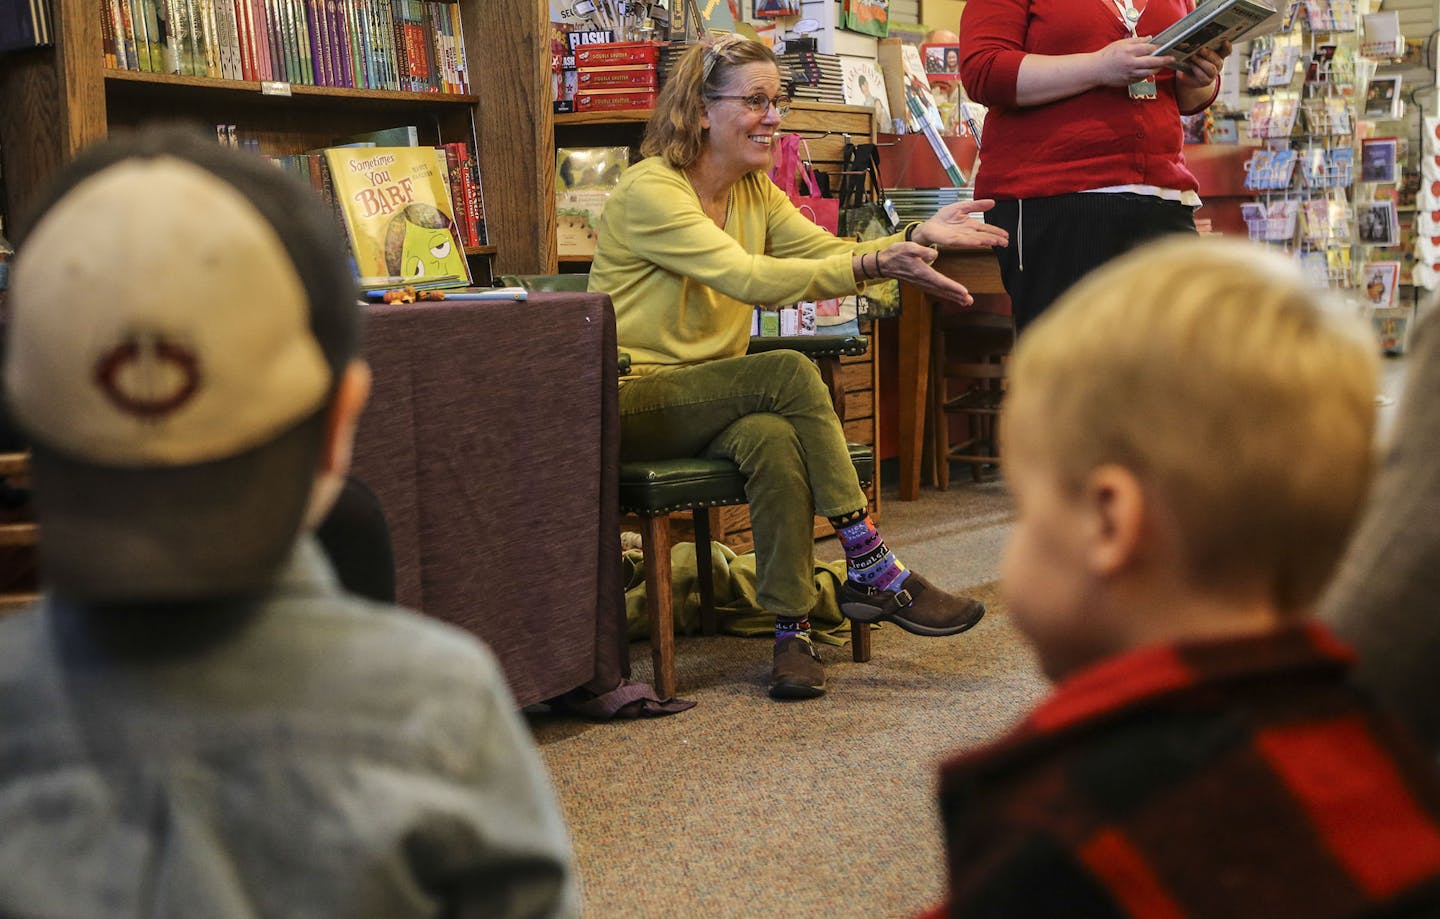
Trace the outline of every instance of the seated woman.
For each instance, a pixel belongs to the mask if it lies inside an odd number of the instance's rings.
[[[733,460],[745,474],[757,557],[759,602],[778,619],[770,695],[777,698],[814,698],[825,691],[824,671],[808,635],[808,616],[817,598],[813,577],[813,515],[818,512],[834,524],[848,561],[848,579],[840,591],[841,611],[856,621],[891,621],[914,634],[936,636],[960,633],[979,621],[985,608],[976,600],[948,595],[896,561],[869,519],[841,427],[816,366],[795,352],[785,350],[746,356],[754,304],[775,305],[853,294],[866,279],[897,278],[950,301],[971,302],[966,288],[932,269],[936,246],[1004,246],[1006,233],[968,216],[993,206],[991,201],[955,204],[891,237],[863,242],[838,239],[807,220],[767,177],[776,129],[788,105],[776,56],[767,46],[738,36],[726,36],[687,49],[661,94],[641,147],[646,159],[628,169],[602,212],[589,289],[607,292],[615,304],[619,345],[631,355],[635,375],[619,390],[624,458],[718,457]]]

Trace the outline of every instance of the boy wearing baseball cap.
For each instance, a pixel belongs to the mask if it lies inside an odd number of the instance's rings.
[[[12,276],[4,381],[7,407],[30,439],[46,592],[35,608],[0,623],[0,911],[7,915],[406,916],[568,916],[579,910],[568,840],[551,788],[494,660],[474,639],[441,623],[343,594],[310,533],[338,492],[370,381],[359,346],[355,283],[333,218],[306,189],[263,160],[179,129],[147,129],[87,150],[66,171],[19,248]]]

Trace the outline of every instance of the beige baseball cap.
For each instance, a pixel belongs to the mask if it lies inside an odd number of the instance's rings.
[[[38,220],[20,241],[12,271],[4,373],[5,396],[14,421],[33,441],[44,575],[58,591],[96,600],[132,601],[240,593],[262,588],[289,555],[308,497],[318,436],[291,433],[325,407],[339,374],[357,350],[359,321],[354,278],[334,219],[311,191],[259,156],[223,147],[188,129],[149,129],[94,147],[67,169]]]

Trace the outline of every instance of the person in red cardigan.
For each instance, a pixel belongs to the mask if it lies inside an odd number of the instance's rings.
[[[1224,56],[1207,50],[1195,57],[1189,70],[1174,71],[1147,40],[1191,10],[1191,0],[972,0],[964,8],[960,32],[961,82],[970,98],[988,106],[974,196],[997,199],[986,221],[1008,229],[1012,242],[1008,249],[995,249],[1019,333],[1086,272],[1145,240],[1167,233],[1195,233],[1193,210],[1200,205],[1197,181],[1183,162],[1181,115],[1203,111],[1217,97]]]
[[[948,902],[935,916],[1008,919],[1342,919],[1440,915],[1440,780],[1432,754],[1347,679],[1352,653],[1310,615],[1363,505],[1371,476],[1376,370],[1374,338],[1351,317],[1322,310],[1293,261],[1243,242],[1176,237],[1121,257],[1076,285],[1017,343],[1002,434],[1017,512],[1001,573],[1006,609],[1056,686],[1007,736],[941,765],[939,800],[947,850]]]

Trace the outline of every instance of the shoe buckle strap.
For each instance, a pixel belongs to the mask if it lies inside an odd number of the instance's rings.
[[[902,588],[893,595],[894,602],[897,608],[905,608],[910,606],[914,603],[914,598],[908,590]]]

